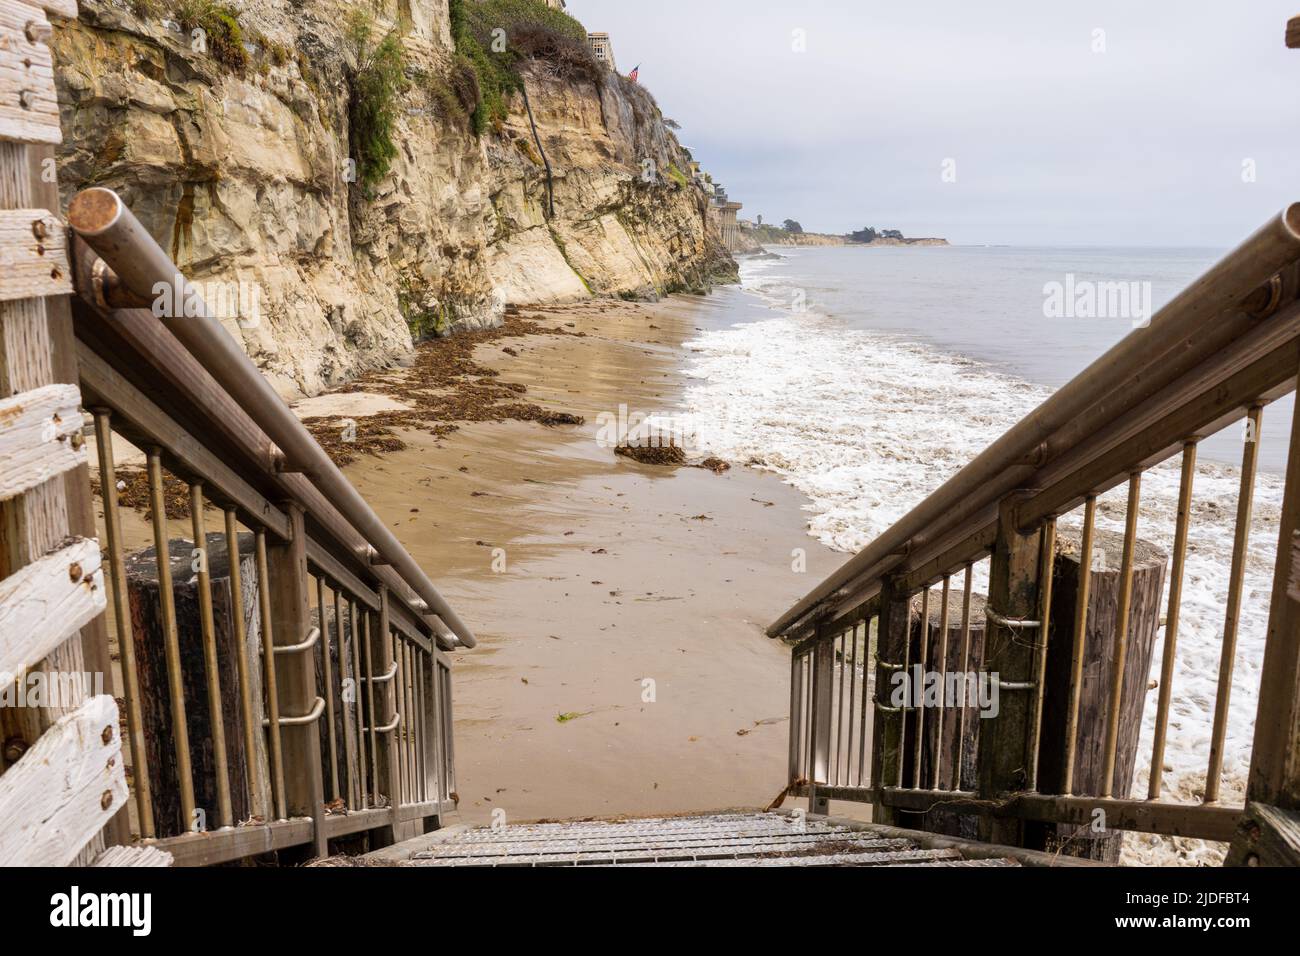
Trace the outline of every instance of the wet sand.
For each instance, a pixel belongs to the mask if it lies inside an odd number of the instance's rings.
[[[586,417],[584,425],[551,427],[518,421],[470,423],[441,441],[415,429],[400,431],[406,450],[362,459],[344,470],[478,634],[479,648],[455,653],[455,703],[459,822],[485,822],[498,807],[512,820],[766,805],[785,784],[789,701],[789,650],[763,636],[764,626],[844,559],[806,535],[803,497],[779,480],[736,463],[725,473],[633,463],[597,442],[598,415],[625,404],[633,411],[672,413],[683,390],[684,343],[698,328],[729,319],[714,300],[682,297],[654,305],[595,303],[555,311],[523,310],[570,335],[543,334],[480,345],[473,358],[528,388],[526,400]],[[792,571],[792,550],[806,551],[806,572]]]

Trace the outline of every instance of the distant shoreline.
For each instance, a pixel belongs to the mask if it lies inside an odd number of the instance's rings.
[[[846,235],[840,235],[804,232],[792,233],[783,230],[766,228],[754,229],[741,227],[739,231],[740,245],[738,252],[760,252],[766,246],[785,247],[855,247],[868,248],[873,247],[946,246],[950,244],[947,239],[936,237],[899,238],[891,237],[882,237],[866,242],[856,241]]]

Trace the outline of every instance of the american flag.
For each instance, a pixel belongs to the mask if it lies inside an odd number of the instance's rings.
[[[628,79],[635,83],[638,82],[639,64],[628,74]]]

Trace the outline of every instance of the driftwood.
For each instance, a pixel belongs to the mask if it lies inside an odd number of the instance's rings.
[[[1123,538],[1115,532],[1095,532],[1073,782],[1075,795],[1098,796],[1102,791],[1106,735],[1116,634]],[[1138,539],[1135,550],[1132,594],[1112,795],[1128,797],[1134,777],[1143,709],[1149,689],[1149,675],[1165,581],[1166,555],[1154,545]],[[1039,779],[1041,793],[1062,792],[1073,634],[1079,579],[1079,533],[1061,530],[1054,567],[1054,591],[1049,639]],[[1046,848],[1085,858],[1117,862],[1121,848],[1122,832],[1061,824],[1048,826],[1041,836]]]
[[[234,823],[254,817],[266,818],[270,804],[270,788],[261,722],[264,708],[260,676],[260,628],[252,534],[240,534],[241,576],[247,644],[238,648],[233,620],[226,535],[214,533],[207,536],[221,703]],[[156,827],[159,836],[177,835],[193,827],[193,821],[183,821],[179,785],[154,548],[149,548],[127,557],[127,580]],[[193,542],[179,539],[169,542],[175,598],[187,724],[191,749],[196,806],[204,811],[209,829],[218,826],[215,755],[213,751],[196,575],[192,570]],[[236,653],[245,654],[251,679],[257,747],[254,779],[248,777]]]

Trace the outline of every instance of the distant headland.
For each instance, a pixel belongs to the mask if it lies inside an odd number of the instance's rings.
[[[808,232],[796,221],[787,219],[780,225],[747,220],[738,220],[738,252],[759,252],[767,245],[808,246],[944,246],[949,244],[946,239],[934,237],[906,237],[898,229],[879,229],[867,227],[845,234],[831,234]]]

